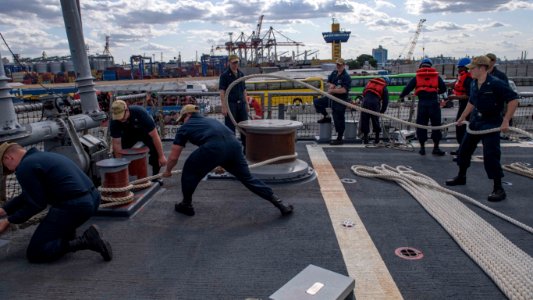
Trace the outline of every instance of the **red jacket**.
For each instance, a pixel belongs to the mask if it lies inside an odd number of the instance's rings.
[[[386,83],[384,79],[380,78],[372,78],[367,84],[364,91],[363,92],[363,96],[365,96],[367,92],[370,92],[375,94],[381,98],[382,100],[384,88],[386,87]]]
[[[422,91],[431,92],[437,93],[438,91],[439,82],[438,81],[439,75],[435,68],[425,67],[417,70],[416,75],[416,82],[415,95]]]
[[[454,95],[460,96],[465,95],[466,95],[466,90],[464,86],[464,83],[466,79],[470,77],[471,79],[471,75],[469,72],[465,71],[459,73],[458,78],[454,86]]]

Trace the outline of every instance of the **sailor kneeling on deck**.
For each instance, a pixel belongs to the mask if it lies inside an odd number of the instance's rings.
[[[101,200],[100,193],[86,174],[71,160],[60,154],[40,151],[34,148],[27,150],[15,143],[2,143],[0,147],[0,166],[5,176],[14,172],[22,191],[19,195],[8,201],[0,211],[0,217],[8,217],[0,220],[0,233],[4,232],[12,224],[22,224],[50,205],[48,213],[40,223],[33,234],[26,253],[28,260],[35,263],[55,261],[68,252],[74,252],[80,250],[90,250],[99,252],[106,262],[112,259],[111,245],[102,238],[97,225],[92,225],[80,236],[76,237],[76,229],[92,217],[97,210]]]
[[[250,174],[247,162],[242,152],[242,147],[232,131],[215,119],[205,118],[199,112],[198,105],[187,105],[182,108],[179,121],[184,123],[177,131],[163,176],[170,177],[172,169],[176,164],[187,142],[197,145],[199,148],[192,152],[184,164],[181,180],[183,199],[181,203],[175,205],[175,211],[192,217],[195,213],[192,203],[192,196],[199,182],[215,167],[220,166],[240,180],[248,189],[278,208],[283,216],[291,214],[293,209],[292,205],[286,205],[273,193],[272,189]]]

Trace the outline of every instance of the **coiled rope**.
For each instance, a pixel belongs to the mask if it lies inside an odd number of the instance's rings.
[[[531,178],[533,178],[533,168],[527,167],[529,166],[525,163],[517,162],[509,164],[507,164],[502,166],[503,169],[507,171],[515,173],[521,175]]]
[[[426,210],[450,235],[458,244],[485,272],[496,284],[509,299],[533,299],[533,258],[516,246],[486,221],[462,203],[456,197],[463,199],[523,229],[529,233],[533,233],[533,228],[488,207],[469,197],[442,187],[429,177],[414,171],[404,166],[393,167],[384,164],[374,167],[354,165],[350,168],[357,176],[379,178],[396,182],[416,199]]]
[[[437,126],[421,125],[416,123],[412,123],[393,116],[382,114],[350,103],[340,99],[305,82],[295,79],[273,74],[254,74],[241,77],[232,82],[228,87],[225,94],[224,101],[227,108],[228,106],[228,115],[235,126],[242,134],[247,134],[243,129],[239,127],[229,109],[228,103],[229,95],[229,91],[236,85],[242,81],[259,77],[263,78],[265,77],[292,81],[302,85],[338,103],[355,110],[377,116],[387,118],[405,125],[412,126],[416,128],[431,130],[440,130],[457,125],[457,122]],[[469,122],[465,121],[467,132],[471,134],[484,134],[501,131],[500,127],[484,130],[476,131],[472,130],[468,127]],[[533,139],[533,134],[515,127],[509,127],[509,130],[523,135]]]
[[[143,178],[130,182],[127,186],[123,187],[114,188],[108,187],[103,187],[101,186],[97,188],[101,193],[104,192],[118,193],[119,192],[129,192],[128,195],[121,197],[112,197],[102,196],[102,203],[99,207],[103,208],[116,206],[128,203],[133,201],[134,195],[132,190],[137,190],[145,188],[151,186],[151,180],[161,178],[163,173],[161,173]],[[178,174],[182,172],[182,170],[175,170],[170,172],[172,174]]]

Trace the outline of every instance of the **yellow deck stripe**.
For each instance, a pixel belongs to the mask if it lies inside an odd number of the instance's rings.
[[[316,172],[321,191],[330,216],[339,245],[350,277],[355,278],[355,299],[403,299],[395,283],[360,218],[334,169],[320,146],[308,144],[307,149],[313,166]],[[355,223],[353,228],[346,228],[342,226],[343,222],[348,219]]]

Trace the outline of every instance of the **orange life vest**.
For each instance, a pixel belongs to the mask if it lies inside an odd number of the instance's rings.
[[[434,92],[434,93],[438,92],[438,80],[439,76],[437,71],[433,68],[428,67],[424,67],[417,70],[416,75],[416,82],[415,95],[422,91],[430,92]]]
[[[381,78],[374,78],[369,81],[366,86],[364,91],[363,92],[363,96],[365,96],[367,92],[370,92],[375,94],[380,97],[381,100],[383,96],[384,87],[385,89],[386,84],[385,80]]]
[[[454,91],[453,89],[454,95],[460,96],[465,95],[466,95],[466,90],[464,86],[464,83],[467,78],[471,78],[471,74],[470,73],[466,71],[463,71],[459,73],[458,78],[454,86]]]

